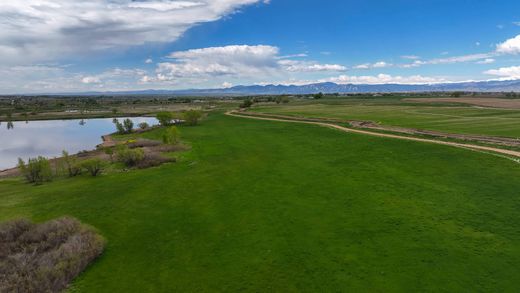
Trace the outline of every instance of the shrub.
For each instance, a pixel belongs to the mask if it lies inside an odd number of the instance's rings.
[[[0,284],[0,292],[60,292],[94,260],[102,253],[105,242],[93,229],[72,218],[63,218],[36,225],[27,220],[14,220],[0,225]]]
[[[141,122],[143,123],[139,123],[139,125],[138,125],[140,129],[145,130],[149,128],[150,127],[148,123],[146,122]]]
[[[192,126],[197,125],[199,121],[202,116],[202,112],[197,110],[189,110],[184,113],[184,118],[186,125]]]
[[[128,167],[132,167],[137,165],[138,163],[144,159],[144,152],[142,148],[131,149],[126,146],[119,146],[116,152],[118,160],[123,163]]]
[[[166,144],[171,144],[169,145],[177,144],[179,140],[180,134],[180,133],[177,127],[173,126],[167,128],[164,133],[163,136],[163,143]]]
[[[50,181],[52,178],[52,171],[49,160],[40,156],[36,158],[30,158],[27,164],[19,157],[18,167],[23,175],[29,183],[34,183],[39,184],[45,181]]]
[[[131,142],[129,142],[126,144],[129,148],[133,149],[135,148],[150,147],[154,147],[162,144],[161,143],[161,142],[153,140],[141,139],[139,139],[139,140]]]
[[[159,112],[158,114],[157,112],[156,118],[162,126],[166,126],[170,125],[172,120],[173,120],[173,114],[170,112]]]
[[[114,151],[112,147],[104,147],[103,149],[105,154],[109,156],[110,157],[110,161],[113,162],[113,157]]]
[[[94,159],[89,159],[81,162],[81,167],[88,171],[93,177],[95,177],[101,173],[103,169],[104,165],[104,163],[101,159],[97,158],[92,158]]]
[[[145,155],[144,159],[140,161],[136,164],[137,168],[142,169],[154,167],[159,166],[166,163],[174,162],[177,160],[173,158],[168,158],[160,155],[158,154],[148,154],[146,155]]]
[[[64,150],[62,153],[64,163],[69,177],[73,177],[77,176],[81,174],[81,167],[78,163],[76,158],[72,156],[70,156],[68,152]]]

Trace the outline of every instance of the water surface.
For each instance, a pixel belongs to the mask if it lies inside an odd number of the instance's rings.
[[[43,156],[51,158],[58,156],[65,150],[72,154],[84,150],[92,150],[103,141],[101,136],[107,134],[115,132],[115,126],[111,117],[106,119],[63,120],[30,121],[28,122],[12,122],[12,126],[5,122],[1,122],[0,127],[0,170],[16,166],[19,157],[25,160],[32,157]],[[140,117],[138,118],[130,118],[134,123],[135,127],[142,122],[146,122],[151,125],[158,124],[155,118]],[[121,121],[126,118],[117,118]]]

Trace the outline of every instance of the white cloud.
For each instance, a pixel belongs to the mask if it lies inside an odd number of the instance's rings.
[[[513,22],[514,25],[519,26],[520,26],[520,21],[516,21],[518,22]]]
[[[87,76],[82,78],[81,82],[85,84],[97,84],[101,83],[101,81],[100,77],[96,76]]]
[[[145,64],[149,64],[153,63],[153,59],[149,58],[145,60]]]
[[[520,66],[513,66],[511,67],[505,67],[497,69],[489,70],[484,72],[485,74],[497,76],[504,80],[513,79],[520,79]]]
[[[504,54],[520,54],[520,35],[517,35],[517,36],[497,45],[496,51],[499,53]]]
[[[19,63],[37,60],[52,60],[68,54],[70,55],[114,48],[140,45],[157,42],[171,42],[177,40],[186,30],[199,23],[215,21],[245,5],[264,2],[260,0],[187,0],[183,1],[165,0],[145,0],[139,1],[127,0],[3,0],[0,6],[0,60],[4,63]]]
[[[406,76],[394,76],[386,74],[379,74],[374,76],[357,76],[341,75],[336,77],[320,80],[322,82],[332,82],[340,84],[393,84],[391,83],[400,84],[427,84],[447,82],[444,78],[430,77],[425,77],[420,75]]]
[[[412,60],[416,60],[420,59],[420,57],[415,55],[404,55],[400,57],[403,59]]]
[[[232,83],[228,82],[223,82],[222,84],[222,88],[230,88],[234,85]]]
[[[285,59],[289,57],[280,58],[278,48],[273,46],[261,45],[252,46],[246,45],[230,45],[230,46],[195,49],[185,51],[173,52],[168,57],[173,61],[159,63],[156,72],[155,81],[177,82],[184,81],[191,81],[201,82],[214,77],[253,78],[257,79],[274,75],[281,75],[291,73],[314,72],[336,72],[345,71],[347,67],[336,64],[322,64],[312,61]],[[303,57],[300,54],[295,57]]]
[[[355,69],[359,69],[364,70],[376,68],[384,68],[393,66],[394,65],[383,61],[380,61],[372,64],[370,63],[361,64],[353,67]]]
[[[277,63],[280,65],[286,70],[292,72],[315,72],[334,71],[339,72],[348,70],[345,66],[336,64],[319,64],[314,62],[304,61],[286,60],[282,60]]]
[[[491,64],[495,62],[496,60],[493,58],[489,58],[479,61],[475,62],[478,64]]]

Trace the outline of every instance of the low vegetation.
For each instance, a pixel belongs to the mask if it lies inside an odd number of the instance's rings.
[[[74,218],[65,217],[40,224],[34,224],[27,220],[13,220],[0,225],[0,292],[60,292],[67,288],[68,284],[84,270],[94,260],[102,254],[105,243],[104,239],[92,228],[84,225]]]
[[[518,197],[520,170],[517,163],[498,157],[450,147],[346,133],[317,126],[247,119],[211,113],[199,127],[182,127],[182,141],[189,142],[191,149],[183,153],[178,163],[132,172],[108,173],[93,180],[80,177],[58,180],[36,187],[13,180],[0,180],[0,221],[29,216],[37,220],[51,219],[64,214],[76,217],[95,226],[111,243],[103,258],[73,282],[73,292],[256,292],[261,291],[288,292],[516,292],[520,284],[520,251]],[[148,140],[161,141],[164,128],[155,128],[151,131],[113,137],[137,148]],[[181,148],[180,144],[143,148]]]

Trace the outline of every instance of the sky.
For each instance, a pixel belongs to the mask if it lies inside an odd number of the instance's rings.
[[[0,94],[41,93],[159,89],[223,88],[239,85],[286,84],[306,84],[320,82],[367,84],[400,83],[411,84],[520,79],[520,1],[515,0],[232,0],[2,0],[0,7]]]

